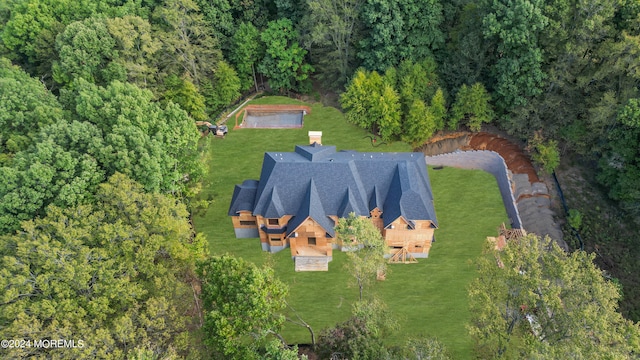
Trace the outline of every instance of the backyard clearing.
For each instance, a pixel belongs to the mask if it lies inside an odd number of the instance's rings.
[[[308,143],[307,131],[323,131],[322,144],[337,146],[337,150],[377,151],[384,152],[411,151],[410,146],[400,142],[375,146],[366,132],[347,123],[339,110],[313,103],[311,113],[305,116],[303,129],[253,129],[231,130],[224,139],[207,137],[203,139],[209,145],[209,173],[203,184],[201,199],[211,201],[208,209],[195,214],[193,220],[197,231],[204,233],[209,241],[212,254],[230,253],[258,264],[269,263],[283,282],[288,283],[290,291],[288,302],[317,333],[348,318],[352,303],[357,299],[358,289],[352,285],[351,277],[345,269],[346,256],[336,250],[328,272],[295,272],[290,252],[285,250],[275,254],[262,252],[259,239],[236,239],[231,221],[227,214],[234,186],[246,179],[259,179],[264,151],[292,152],[295,145]],[[402,344],[408,337],[429,336],[436,337],[444,343],[455,359],[472,359],[472,342],[465,327],[469,319],[467,286],[475,274],[473,261],[480,253],[486,236],[496,236],[499,224],[508,221],[495,178],[484,171],[445,168],[440,170],[429,170],[439,228],[435,234],[436,240],[427,259],[420,259],[418,264],[391,264],[385,281],[377,282],[369,292],[381,297],[401,326],[398,335],[387,340],[391,344]],[[288,323],[282,334],[289,343],[311,343],[307,329]],[[310,105],[295,100],[279,97],[268,97],[252,101],[251,104],[277,104]]]

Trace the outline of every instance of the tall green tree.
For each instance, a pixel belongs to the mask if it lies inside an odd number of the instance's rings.
[[[402,134],[402,114],[401,99],[394,87],[397,76],[394,68],[389,68],[383,78],[376,71],[370,72],[363,69],[358,70],[347,87],[346,91],[341,95],[340,99],[347,121],[380,135],[384,141],[391,141],[396,139]]]
[[[565,253],[556,243],[549,239],[540,240],[536,235],[531,234],[519,239],[510,241],[502,252],[494,249],[492,245],[488,245],[485,254],[478,262],[478,278],[471,283],[469,291],[472,320],[469,330],[476,342],[476,355],[485,358],[583,358],[599,359],[636,357],[640,337],[640,326],[623,318],[617,310],[620,293],[618,287],[604,276],[603,271],[593,264],[594,255],[579,251],[569,254]]]
[[[397,69],[397,81],[393,85],[398,92],[401,98],[401,102],[403,106],[403,111],[406,113],[415,100],[420,100],[428,104],[438,89],[440,81],[436,71],[437,66],[435,62],[432,58],[428,58],[419,62],[407,60],[401,62]],[[388,71],[396,68],[389,68]]]
[[[441,47],[444,42],[444,36],[440,28],[443,18],[441,3],[437,0],[420,1],[412,0],[393,1],[381,0],[364,0],[360,17],[363,25],[363,35],[358,53],[364,67],[371,70],[385,71],[388,67],[398,66],[403,59],[414,61],[420,61],[432,55],[434,50]]]
[[[214,76],[213,82],[210,86],[210,90],[204,91],[205,101],[209,112],[216,115],[240,97],[241,82],[235,70],[230,65],[223,61],[221,61],[217,66],[217,70]]]
[[[126,71],[127,77],[127,81],[136,85],[142,88],[148,88],[156,85],[159,70],[157,57],[162,46],[162,44],[155,36],[148,21],[138,16],[127,15],[123,17],[113,18],[106,20],[107,27],[116,44],[116,49],[119,55],[115,61],[123,67]]]
[[[33,144],[28,148],[16,154],[11,166],[0,167],[0,233],[7,233],[18,229],[21,221],[44,215],[45,208],[51,204],[63,207],[72,206],[92,201],[97,185],[104,181],[105,171],[99,162],[104,146],[101,132],[92,124],[76,122],[69,123],[59,118],[56,123],[43,128],[34,138]]]
[[[443,90],[439,87],[431,100],[429,111],[434,115],[435,131],[443,130],[445,126],[445,120],[447,117],[447,108],[446,101]]]
[[[445,46],[435,54],[438,60],[440,74],[447,92],[454,95],[462,85],[479,82],[485,83],[490,79],[489,64],[493,58],[491,53],[494,43],[484,38],[482,20],[485,14],[485,9],[480,2],[462,0],[454,2],[444,3],[445,7],[444,15],[445,33],[447,37]]]
[[[97,84],[104,85],[113,80],[125,80],[125,70],[117,62],[113,62],[118,56],[115,40],[108,31],[106,21],[101,18],[89,18],[82,21],[77,21],[67,25],[65,29],[56,39],[56,48],[58,52],[59,60],[53,63],[53,77],[56,82],[65,85],[78,78]]]
[[[164,106],[154,100],[154,96],[150,91],[141,89],[131,84],[124,84],[116,81],[104,88],[80,81],[74,85],[75,89],[62,95],[68,107],[75,110],[72,116],[77,120],[90,122],[98,127],[104,135],[104,146],[101,164],[109,175],[120,171],[142,184],[146,190],[185,194],[191,185],[198,181],[204,170],[204,166],[200,163],[197,148],[199,134],[193,121],[184,110],[174,103],[169,103]]]
[[[198,273],[202,283],[202,298],[205,315],[204,330],[206,334],[205,343],[211,348],[213,356],[231,359],[258,359],[257,351],[271,333],[276,335],[286,318],[278,312],[284,308],[288,287],[276,278],[272,269],[266,268],[258,268],[255,264],[227,255],[213,257],[198,264]]]
[[[82,340],[84,345],[74,348],[23,348],[3,349],[3,356],[13,358],[35,356],[69,359],[98,357],[107,359],[128,358],[143,348],[155,354],[176,353],[187,355],[186,340],[194,319],[185,314],[195,310],[194,293],[189,281],[193,276],[196,260],[204,258],[206,247],[204,238],[194,235],[189,223],[187,209],[171,197],[145,193],[140,185],[117,173],[98,188],[95,206],[86,205],[65,209],[50,206],[43,218],[23,223],[22,232],[0,237],[0,284],[3,290],[0,296],[0,335],[9,338],[34,339],[73,339],[77,347]]]
[[[363,301],[365,288],[369,286],[376,277],[378,273],[386,271],[386,260],[383,258],[387,251],[387,247],[380,232],[370,220],[366,218],[357,216],[353,213],[350,213],[348,218],[341,218],[335,228],[338,237],[345,247],[351,249],[347,253],[349,260],[347,266],[350,272],[353,276],[359,291],[359,299]]]
[[[205,98],[187,76],[179,77],[175,75],[169,75],[164,81],[165,90],[163,94],[164,101],[171,101],[177,104],[191,116],[195,121],[204,121],[208,119],[205,106]]]
[[[265,45],[265,56],[259,65],[258,70],[269,78],[269,84],[272,89],[282,92],[294,89],[299,90],[304,89],[305,84],[310,74],[314,70],[312,66],[303,62],[307,51],[300,47],[297,41],[298,33],[294,29],[291,20],[284,18],[278,20],[269,22],[268,27],[260,35],[261,39]]]
[[[266,27],[268,22],[271,18],[272,13],[273,3],[267,0],[229,0],[231,7],[231,11],[232,17],[237,24],[240,24],[244,22],[253,24],[257,28],[262,29]],[[235,29],[239,28],[236,24]]]
[[[494,113],[490,101],[491,97],[481,83],[477,83],[471,86],[463,85],[457,94],[456,99],[451,109],[451,113],[448,126],[452,129],[456,129],[461,120],[465,119],[465,122],[472,131],[480,131],[482,123],[487,123],[493,121]]]
[[[13,65],[6,58],[0,58],[0,165],[9,159],[11,155],[27,148],[33,135],[37,134],[42,127],[53,123],[63,118],[63,110],[54,95],[49,92],[40,81],[31,77],[18,67]]]
[[[66,26],[75,21],[80,21],[95,15],[101,15],[107,17],[120,17],[126,15],[142,15],[145,11],[140,2],[134,1],[87,0],[30,0],[26,1],[12,1],[10,15],[2,28],[0,36],[4,45],[10,52],[11,58],[33,75],[37,75],[44,78],[50,86],[52,62],[57,59],[56,42],[56,37],[64,30]]]
[[[169,0],[154,11],[153,18],[158,27],[156,34],[163,45],[162,51],[164,55],[161,65],[166,74],[177,74],[181,76],[186,73],[197,86],[206,78],[210,78],[215,71],[215,67],[221,59],[218,40],[213,34],[209,25],[205,21],[197,4],[192,0]]]
[[[234,19],[231,10],[231,3],[227,0],[195,0],[202,14],[204,19],[213,30],[213,32],[217,37],[223,47],[226,45],[228,37],[232,35],[234,31]]]
[[[541,34],[541,41],[544,45],[546,72],[549,76],[544,93],[517,119],[522,125],[511,131],[522,133],[536,129],[543,128],[548,135],[563,142],[564,146],[581,154],[598,157],[605,142],[600,134],[607,133],[616,126],[616,117],[619,110],[628,100],[639,96],[638,89],[639,80],[635,69],[640,49],[638,35],[620,31],[623,2],[609,1],[553,1],[545,6],[545,14],[550,20],[548,30]]]
[[[403,122],[402,140],[410,144],[415,148],[419,146],[432,136],[437,129],[437,124],[436,115],[432,113],[431,109],[421,100],[414,100],[408,111],[405,115]]]
[[[541,94],[545,74],[542,68],[542,52],[538,43],[538,36],[549,22],[543,11],[544,2],[538,0],[501,0],[486,2],[487,12],[483,19],[483,32],[485,37],[496,43],[494,56],[496,60],[492,67],[493,86],[497,104],[502,111],[509,111],[517,107],[526,105],[529,98]]]
[[[382,83],[382,79],[377,72],[369,72],[363,69],[359,69],[354,75],[347,87],[345,92],[340,97],[341,106],[345,112],[345,116],[348,121],[362,128],[372,131],[376,121],[371,112],[374,105],[377,100],[376,94],[379,94]]]
[[[253,24],[249,23],[243,22],[238,27],[231,41],[231,47],[229,50],[229,60],[234,65],[241,82],[241,90],[245,91],[250,89],[253,86],[258,92],[258,86],[256,76],[256,68],[258,61],[261,57],[261,45],[259,36],[259,32]]]
[[[602,157],[599,162],[600,171],[597,178],[603,184],[609,188],[609,197],[620,202],[626,208],[634,213],[640,213],[640,186],[637,180],[640,174],[640,99],[630,99],[626,105],[622,108],[617,117],[618,125],[607,134],[608,142]]]
[[[311,39],[314,46],[318,48],[317,63],[319,74],[328,86],[340,88],[346,84],[354,69],[356,56],[357,34],[360,22],[359,16],[364,0],[307,0],[310,12]]]
[[[398,138],[402,132],[400,97],[392,86],[388,84],[384,84],[379,97],[372,110],[374,115],[378,122],[378,130],[381,137],[384,141],[391,141]]]
[[[375,70],[383,72],[388,68],[398,65],[400,59],[401,47],[405,38],[406,34],[403,28],[404,22],[400,9],[400,5],[398,1],[376,0],[366,0],[363,5],[360,17],[363,25],[363,33],[369,35],[360,40],[357,55],[361,60],[364,67],[370,70]]]

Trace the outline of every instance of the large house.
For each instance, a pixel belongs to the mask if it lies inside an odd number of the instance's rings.
[[[333,229],[339,218],[347,217],[350,213],[369,218],[380,230],[392,254],[402,251],[416,258],[423,258],[428,256],[437,223],[433,203],[433,198],[423,153],[397,153],[344,151],[336,152],[336,146],[325,146],[315,143],[307,146],[296,146],[294,152],[271,152],[265,153],[260,180],[247,180],[235,187],[229,211],[237,238],[260,238],[263,250],[273,252],[289,248],[298,268],[299,260],[313,258],[324,264],[320,269],[326,270],[326,264],[332,259],[332,250],[342,248]]]

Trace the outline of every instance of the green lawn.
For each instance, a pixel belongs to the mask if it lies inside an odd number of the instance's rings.
[[[485,237],[495,235],[498,224],[508,222],[495,179],[490,174],[480,171],[446,168],[429,171],[435,200],[435,206],[440,229],[436,230],[436,242],[432,247],[429,259],[420,259],[418,264],[390,266],[386,281],[376,283],[373,289],[385,302],[401,324],[400,334],[388,340],[390,344],[401,344],[407,337],[423,335],[434,336],[444,343],[456,359],[471,358],[472,343],[468,337],[465,325],[469,318],[466,294],[466,286],[475,274],[471,261],[480,253]],[[352,279],[344,270],[347,257],[337,250],[327,272],[296,273],[288,249],[274,255],[262,252],[258,239],[236,239],[227,213],[234,186],[246,179],[259,179],[264,151],[293,151],[294,145],[308,143],[307,130],[323,130],[323,144],[336,145],[338,150],[347,149],[362,151],[411,151],[410,147],[402,143],[387,144],[376,147],[372,146],[364,131],[346,123],[341,113],[335,109],[314,103],[311,115],[306,115],[303,129],[253,129],[231,130],[225,139],[208,138],[210,155],[210,173],[203,185],[202,198],[212,201],[208,209],[193,216],[196,229],[206,235],[210,243],[212,254],[228,252],[259,264],[270,262],[279,276],[290,288],[289,302],[317,332],[347,318],[350,313],[350,305],[357,297],[358,289],[350,285]],[[282,333],[289,343],[310,343],[310,338],[306,329],[289,324]],[[267,96],[251,103],[302,103],[287,98]]]

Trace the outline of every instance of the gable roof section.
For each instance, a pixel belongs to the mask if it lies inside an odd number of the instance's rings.
[[[325,211],[323,206],[313,179],[313,177],[309,183],[306,193],[300,207],[291,220],[288,226],[289,232],[288,230],[287,237],[298,228],[307,218],[311,218],[315,221],[332,237],[335,235],[334,224]]]
[[[278,194],[277,188],[275,185],[271,190],[271,194],[268,201],[267,200],[267,205],[264,211],[263,216],[266,218],[279,218],[286,215]]]
[[[382,210],[382,203],[383,203],[376,185],[374,185],[371,195],[369,198],[369,211],[371,211],[377,208],[381,210]]]
[[[347,188],[341,204],[336,215],[341,218],[347,218],[351,212],[358,214],[362,213],[358,207],[357,202],[353,194],[352,193],[351,188]]]
[[[252,211],[254,215],[269,217],[274,214],[279,215],[294,215],[287,229],[294,231],[293,221],[301,225],[307,214],[323,226],[329,234],[333,234],[333,222],[327,215],[346,216],[352,211],[361,216],[370,216],[369,211],[377,207],[382,210],[386,225],[401,216],[409,222],[413,220],[430,220],[437,226],[433,204],[433,199],[423,153],[384,153],[345,151],[336,152],[335,147],[314,144],[307,146],[296,146],[295,151],[286,153],[272,152],[265,153],[260,180],[256,187]],[[229,215],[236,215],[231,212],[239,207],[235,191]],[[243,197],[250,198],[250,192],[242,193]]]
[[[424,197],[420,196],[418,184],[410,178],[410,165],[406,162],[398,162],[391,183],[384,205],[383,211],[384,227],[386,227],[401,216],[411,227],[415,227],[413,220],[424,219],[425,214],[430,215],[428,200]]]

